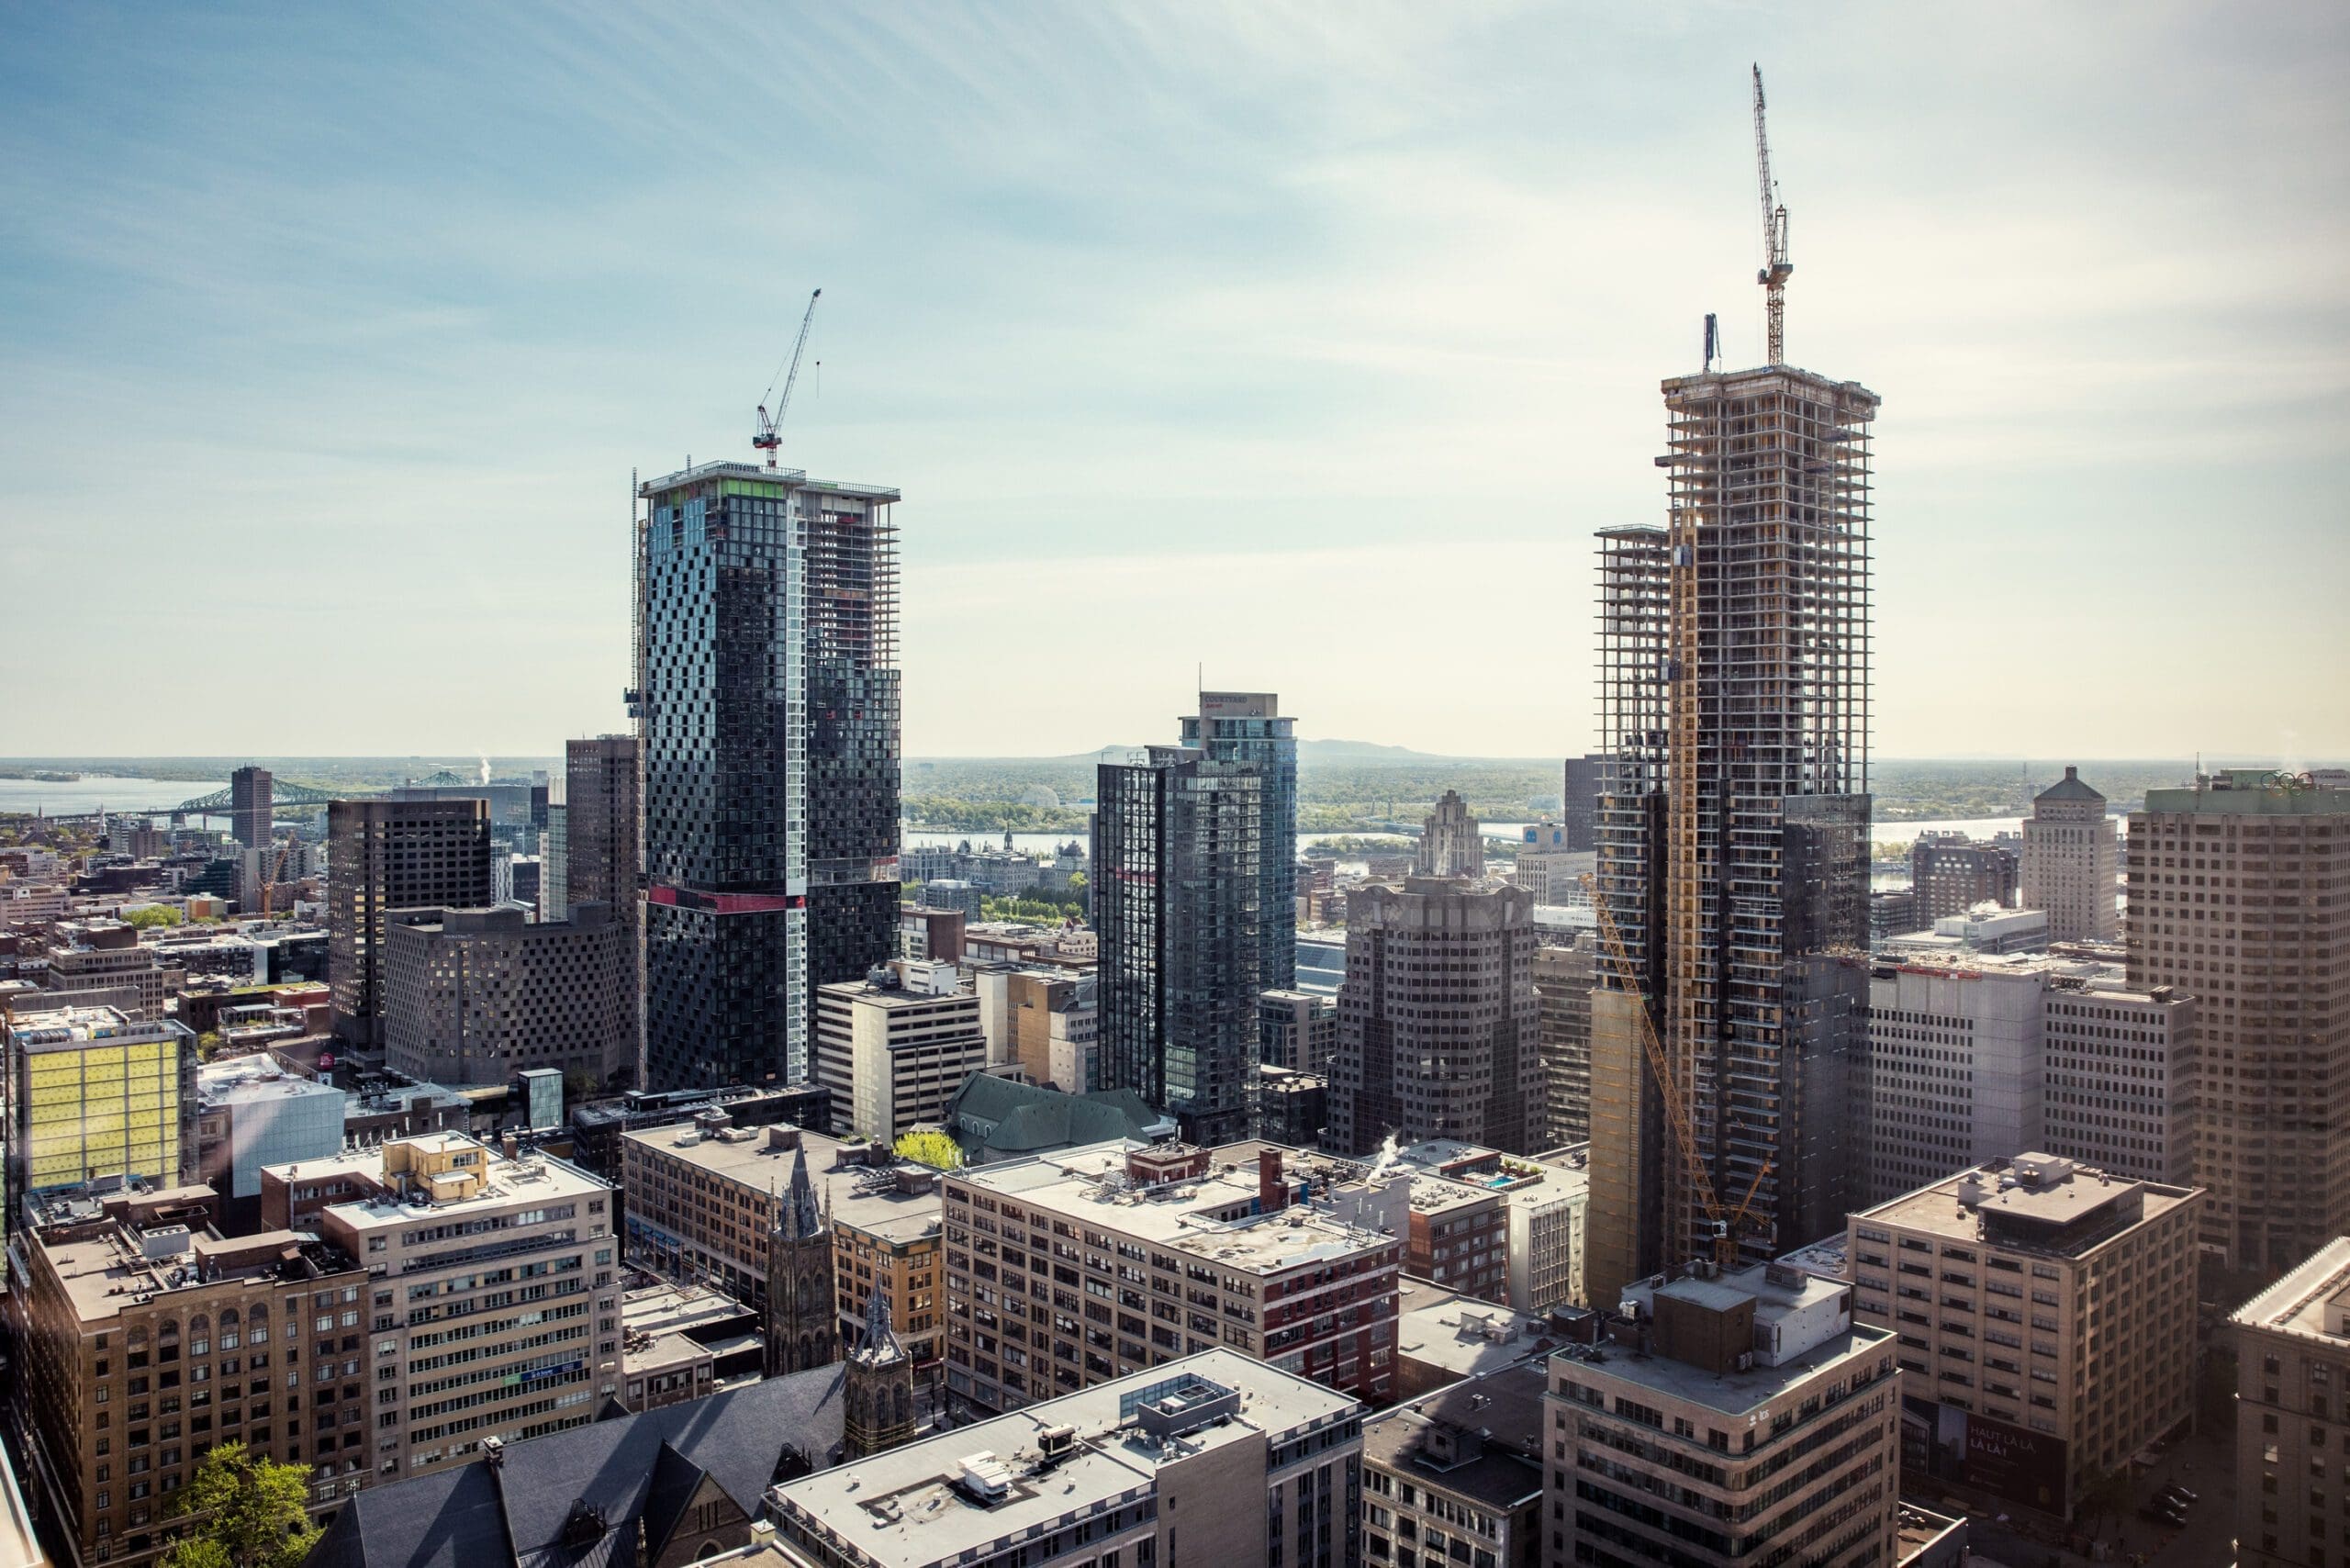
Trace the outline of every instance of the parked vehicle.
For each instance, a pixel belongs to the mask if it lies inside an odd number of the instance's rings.
[[[2159,1496],[2174,1502],[2183,1507],[2199,1500],[2199,1494],[2175,1481],[2164,1484],[2159,1490]]]

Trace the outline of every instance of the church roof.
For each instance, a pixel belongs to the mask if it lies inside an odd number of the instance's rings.
[[[2035,796],[2035,801],[2077,801],[2104,803],[2106,797],[2078,778],[2076,767],[2067,766],[2064,778]]]
[[[893,1331],[889,1306],[878,1275],[867,1306],[865,1325],[853,1354],[857,1361],[869,1365],[884,1363],[904,1359],[908,1354]]]

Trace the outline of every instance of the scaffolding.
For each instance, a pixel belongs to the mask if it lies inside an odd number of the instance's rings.
[[[1611,530],[1602,535],[1602,746],[1612,777],[1601,790],[1599,882],[1636,969],[1646,976],[1670,1065],[1716,1193],[1752,1193],[1753,1226],[1739,1239],[1742,1258],[1763,1260],[1808,1237],[1786,1234],[1842,1202],[1841,1175],[1821,1158],[1807,1121],[1841,1114],[1818,1058],[1841,1049],[1846,1008],[1837,995],[1823,997],[1817,955],[1865,945],[1869,652],[1870,432],[1879,399],[1859,386],[1776,366],[1666,381],[1668,527]],[[1668,1258],[1702,1253],[1707,1216],[1690,1179],[1667,1161],[1661,1194]]]

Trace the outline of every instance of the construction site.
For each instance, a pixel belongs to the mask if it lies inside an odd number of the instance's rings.
[[[1760,73],[1753,112],[1762,207],[1768,364],[1727,371],[1708,316],[1701,372],[1664,380],[1666,524],[1613,528],[1599,533],[1600,791],[1595,902],[1602,914],[1603,954],[1593,1020],[1593,1186],[1589,1269],[1593,1297],[1695,1256],[1731,1265],[1765,1260],[1842,1225],[1852,1161],[1843,1125],[1864,1042],[1869,726],[1871,430],[1880,402],[1866,387],[1785,364],[1787,216],[1771,175]]]

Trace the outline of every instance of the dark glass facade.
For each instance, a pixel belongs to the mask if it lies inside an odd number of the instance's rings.
[[[639,683],[635,695],[643,754],[646,1079],[655,1089],[800,1081],[806,1078],[806,926],[803,677],[800,611],[802,564],[789,483],[747,465],[712,464],[643,485],[638,567]]]
[[[1181,719],[1181,744],[1216,761],[1253,765],[1262,778],[1259,863],[1261,946],[1259,980],[1262,989],[1291,989],[1295,980],[1298,771],[1292,720],[1279,715],[1279,696],[1270,693],[1202,692],[1200,713]]]
[[[1152,747],[1145,763],[1100,766],[1093,852],[1093,916],[1099,937],[1100,1058],[1104,1089],[1128,1088],[1177,1118],[1186,1140],[1209,1147],[1248,1137],[1257,1063],[1257,1009],[1261,956],[1259,850],[1264,779],[1251,764],[1211,760],[1185,748]]]

